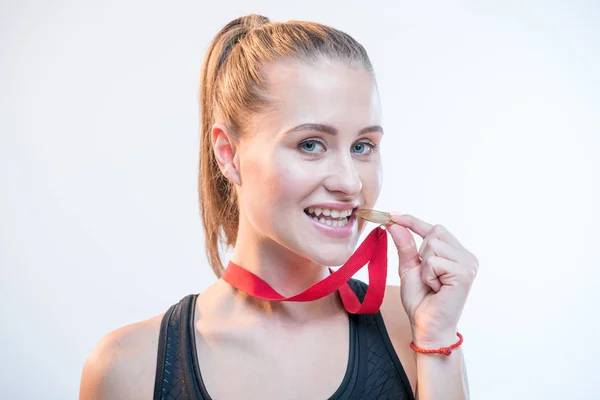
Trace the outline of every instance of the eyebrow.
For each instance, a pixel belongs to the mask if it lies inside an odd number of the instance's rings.
[[[332,126],[323,124],[305,123],[292,128],[286,131],[283,135],[286,135],[297,132],[309,130],[312,131],[317,131],[336,136],[338,134],[338,130]],[[357,136],[368,133],[373,132],[378,132],[383,134],[383,128],[378,125],[374,125],[362,129],[358,132]]]

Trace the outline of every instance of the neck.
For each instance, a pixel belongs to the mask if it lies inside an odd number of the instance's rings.
[[[231,258],[232,262],[253,273],[269,284],[276,291],[285,297],[294,296],[328,276],[330,273],[327,267],[314,262],[293,252],[268,238],[259,236],[257,232],[250,229],[249,224],[240,222],[240,226],[234,252]],[[315,301],[307,302],[270,301],[255,298],[230,287],[234,301],[247,306],[258,312],[290,321],[306,321],[328,316],[343,309],[343,305],[336,292]]]

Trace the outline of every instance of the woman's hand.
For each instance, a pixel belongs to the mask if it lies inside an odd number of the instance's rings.
[[[401,299],[410,320],[415,344],[421,347],[435,347],[448,346],[457,340],[456,334],[458,322],[461,315],[471,286],[479,267],[477,258],[461,245],[459,241],[442,225],[433,226],[410,215],[391,212],[390,215],[395,224],[387,225],[386,228],[390,233],[398,250],[399,262],[399,273],[401,281]],[[415,240],[408,229],[425,239],[417,252]]]

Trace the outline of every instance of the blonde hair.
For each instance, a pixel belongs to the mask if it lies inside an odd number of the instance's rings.
[[[220,277],[224,269],[219,250],[219,242],[229,246],[235,245],[238,230],[239,216],[236,191],[233,184],[222,174],[216,161],[211,139],[211,130],[217,116],[238,138],[248,129],[247,122],[253,114],[263,112],[269,108],[268,89],[262,67],[268,62],[284,59],[293,59],[310,62],[322,59],[329,59],[360,65],[373,75],[373,69],[366,50],[348,34],[321,24],[303,21],[273,22],[261,15],[251,14],[234,20],[225,25],[212,40],[204,59],[201,71],[200,93],[201,131],[199,178],[198,186],[201,212],[205,234],[206,255],[216,276]]]

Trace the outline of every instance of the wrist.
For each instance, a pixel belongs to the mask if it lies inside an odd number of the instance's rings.
[[[442,346],[438,348],[424,348],[415,344],[414,340],[410,343],[410,347],[415,351],[419,353],[428,354],[442,354],[446,356],[450,356],[453,350],[459,347],[463,342],[463,336],[457,332],[456,335],[459,340],[455,343],[450,345]],[[435,340],[433,341],[425,341],[421,340],[420,343],[423,346],[438,346],[441,341],[446,339],[439,339],[439,342]]]
[[[459,338],[457,334],[457,330],[448,331],[440,332],[423,332],[417,329],[413,328],[413,333],[412,338],[415,345],[421,348],[430,349],[435,349],[449,346],[457,342]]]

